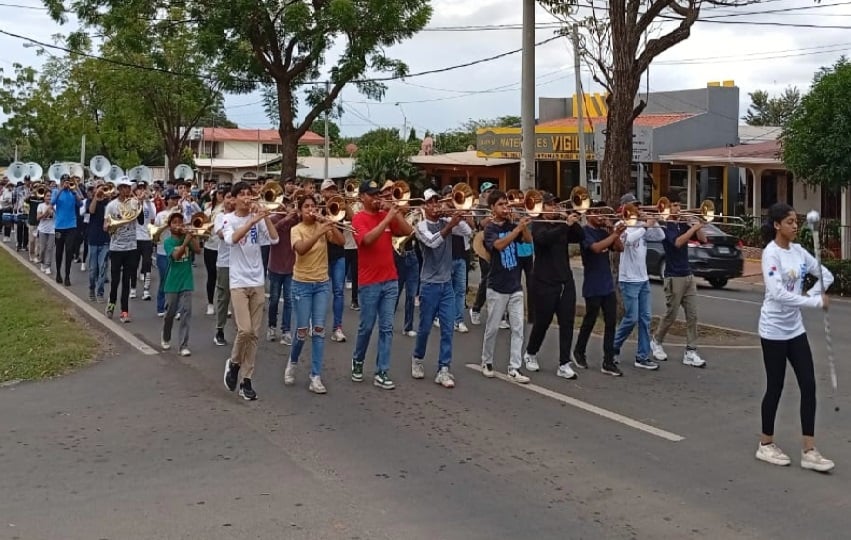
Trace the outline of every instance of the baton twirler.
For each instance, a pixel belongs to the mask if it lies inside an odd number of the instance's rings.
[[[839,410],[837,403],[837,378],[834,360],[832,341],[830,326],[829,311],[825,308],[824,313],[825,341],[831,382],[832,390],[832,396],[835,411]],[[824,282],[821,261],[819,230],[820,215],[817,211],[813,210],[806,214],[807,221],[812,233],[814,253],[818,266],[819,277],[822,288],[822,292],[826,295],[826,290]]]

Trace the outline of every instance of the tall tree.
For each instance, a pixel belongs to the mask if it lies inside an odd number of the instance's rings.
[[[593,72],[594,81],[606,88],[608,108],[604,157],[601,167],[602,193],[605,200],[615,200],[629,189],[632,157],[632,129],[634,120],[641,114],[647,104],[643,101],[636,101],[642,76],[656,57],[689,37],[692,27],[698,20],[703,7],[709,5],[730,7],[759,2],[756,0],[581,0],[539,0],[539,3],[565,24],[562,32],[568,35],[574,22],[581,27],[580,53]]]
[[[757,90],[749,94],[751,104],[744,118],[747,125],[760,126],[785,126],[788,121],[799,105],[801,100],[800,90],[796,87],[787,87],[778,97],[772,97],[765,90]]]

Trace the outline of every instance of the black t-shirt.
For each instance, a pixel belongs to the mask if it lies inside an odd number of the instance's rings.
[[[610,250],[607,249],[599,253],[594,253],[591,249],[591,245],[605,239],[610,235],[609,231],[603,228],[596,228],[586,224],[584,228],[584,238],[581,253],[584,270],[583,289],[582,294],[584,298],[599,296],[605,296],[614,293],[614,284],[610,264]]]
[[[568,226],[564,221],[556,221],[552,223],[536,222],[532,224],[532,231],[535,254],[535,261],[533,273],[533,280],[545,284],[554,284],[573,283],[573,276],[569,264],[568,243],[581,243],[583,236],[582,228],[578,223]]]
[[[43,199],[35,196],[31,196],[28,200],[29,208],[28,221],[28,225],[32,227],[38,227],[37,211],[38,205],[45,201]]]
[[[466,252],[464,238],[463,236],[456,235],[452,234],[450,236],[452,243],[452,259],[466,259]]]
[[[87,238],[89,245],[101,246],[110,244],[110,236],[106,231],[102,231],[105,217],[105,211],[108,201],[104,200],[97,202],[96,211],[90,214],[90,220],[87,229]]]
[[[519,264],[517,250],[517,242],[513,241],[501,252],[494,247],[494,241],[509,235],[516,225],[508,221],[498,224],[492,221],[484,228],[484,247],[491,254],[490,269],[487,284],[488,288],[503,294],[511,294],[521,290],[521,268]]]

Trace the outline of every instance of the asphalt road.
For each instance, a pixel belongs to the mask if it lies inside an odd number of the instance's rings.
[[[296,387],[283,387],[282,374],[288,348],[276,343],[261,342],[255,386],[261,399],[248,404],[222,388],[222,368],[229,349],[212,345],[212,317],[204,317],[203,293],[195,294],[191,358],[179,358],[174,351],[147,356],[116,342],[120,354],[61,379],[0,389],[4,436],[0,440],[0,538],[312,538],[465,539],[522,538],[842,538],[851,525],[847,467],[851,460],[848,392],[840,396],[841,413],[830,408],[818,317],[808,321],[818,365],[820,407],[816,423],[820,450],[838,463],[834,474],[822,475],[798,468],[797,388],[790,374],[778,419],[777,440],[793,458],[793,467],[777,468],[754,460],[763,380],[759,349],[703,349],[710,367],[699,371],[670,360],[655,374],[624,365],[625,377],[616,380],[591,369],[572,382],[554,377],[556,337],[550,333],[539,357],[544,371],[531,375],[538,392],[497,379],[486,379],[464,364],[478,364],[482,327],[455,338],[454,360],[457,388],[450,390],[408,376],[412,339],[395,334],[393,348],[394,392],[349,381],[349,364],[358,314],[346,309],[344,326],[350,342],[326,345],[325,397],[309,394],[303,365]],[[759,293],[700,290],[727,300],[701,299],[701,315],[705,322],[746,320],[759,307],[744,303]],[[153,347],[158,345],[161,322],[152,303],[132,301],[133,323],[123,326]],[[500,335],[496,368],[505,370],[508,334]],[[428,374],[434,371],[437,339],[432,334],[427,362]],[[72,291],[82,297],[86,292],[80,272],[74,271]],[[594,338],[589,361],[597,368],[600,342]],[[367,359],[368,373],[374,363],[374,341]],[[662,294],[658,285],[653,287],[654,309]],[[665,430],[657,435],[640,427]]]

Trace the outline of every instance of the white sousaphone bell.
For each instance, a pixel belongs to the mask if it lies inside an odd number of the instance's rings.
[[[78,163],[69,163],[69,175],[73,178],[77,178],[81,180],[85,177],[85,171],[82,165]]]
[[[107,174],[105,178],[109,181],[114,183],[121,177],[125,176],[125,172],[120,166],[116,165],[111,165]]]
[[[139,165],[132,168],[127,171],[127,175],[130,180],[137,183],[141,183],[150,184],[153,178],[152,170],[148,167],[143,165]]]
[[[66,175],[70,176],[70,169],[67,164],[63,163],[53,163],[48,169],[48,177],[51,181],[56,183],[60,183],[62,176]]]
[[[174,168],[173,175],[175,180],[194,180],[195,173],[190,166],[185,164],[181,164]]]
[[[10,164],[5,173],[5,174],[13,183],[22,182],[25,176],[27,176],[28,170],[27,166],[23,163],[17,161]]]
[[[24,165],[27,167],[27,174],[31,181],[41,181],[43,174],[43,168],[37,163],[33,162],[29,162]]]
[[[89,167],[92,175],[99,178],[105,178],[109,174],[111,167],[109,160],[105,156],[97,155],[91,158]]]

